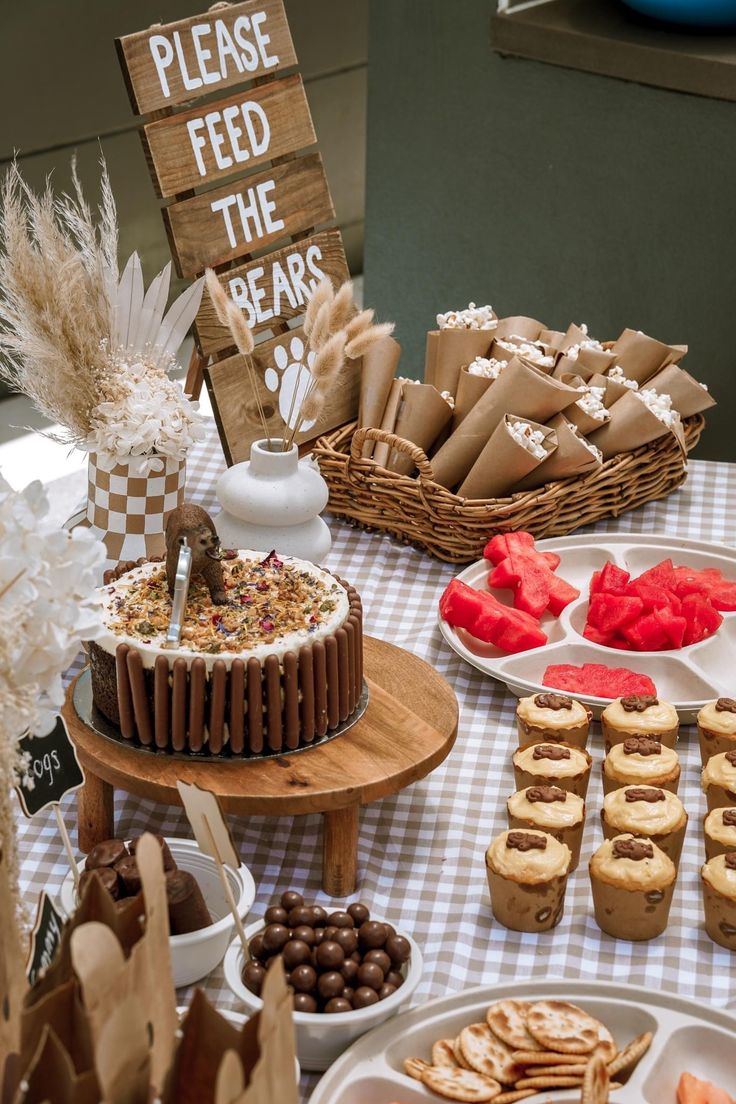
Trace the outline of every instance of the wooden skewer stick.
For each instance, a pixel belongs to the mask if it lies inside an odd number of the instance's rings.
[[[249,956],[247,939],[228,877],[213,833],[206,815],[202,813],[202,820],[209,837],[209,841],[211,846],[227,901],[231,910],[242,946],[245,959],[247,960]]]
[[[70,838],[58,803],[54,803],[53,807],[56,818],[59,831],[65,848],[72,873],[76,892],[78,895],[79,887],[79,874],[75,857]]]

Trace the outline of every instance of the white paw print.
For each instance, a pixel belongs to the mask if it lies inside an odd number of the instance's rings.
[[[264,374],[264,382],[269,391],[274,393],[278,392],[278,403],[280,415],[288,428],[293,429],[298,420],[299,411],[312,379],[311,372],[316,356],[315,352],[310,352],[305,356],[305,346],[300,336],[294,336],[289,343],[288,352],[285,345],[278,345],[274,352],[275,367],[268,367]],[[301,423],[301,429],[309,429],[315,424],[314,419]]]

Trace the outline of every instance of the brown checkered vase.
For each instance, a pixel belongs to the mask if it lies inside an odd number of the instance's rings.
[[[98,466],[96,454],[90,453],[88,465],[88,499],[86,516],[89,526],[96,531],[105,544],[109,559],[116,562],[137,559],[142,556],[162,555],[164,551],[164,525],[169,512],[183,502],[186,474],[186,462],[164,459],[164,470],[144,476],[132,475],[128,465],[120,464],[108,472]]]

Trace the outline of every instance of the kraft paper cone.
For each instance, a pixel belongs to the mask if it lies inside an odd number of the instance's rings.
[[[571,323],[564,335],[559,347],[563,353],[573,346],[581,344],[582,342],[591,340],[591,335],[584,330],[578,325]]]
[[[402,392],[404,386],[402,381],[395,379],[392,383],[379,428],[385,432],[393,433],[398,415]],[[382,442],[373,442],[373,461],[382,467],[386,466],[390,451],[390,446]]]
[[[589,439],[602,451],[604,461],[623,452],[631,451],[650,443],[670,433],[674,434],[684,454],[684,438],[681,425],[678,420],[675,426],[671,428],[662,423],[634,393],[629,391],[612,406],[610,412],[611,418],[607,425],[594,433],[590,434]]]
[[[399,437],[416,445],[427,454],[452,416],[452,408],[433,386],[419,383],[404,383],[401,394],[401,403],[393,432]],[[410,458],[392,449],[385,466],[392,471],[407,475],[412,472],[414,465]]]
[[[547,344],[560,351],[566,336],[565,332],[548,329],[542,329],[539,336],[539,340]]]
[[[424,382],[432,385],[440,392],[447,391],[455,398],[460,368],[469,364],[478,356],[487,356],[495,334],[495,329],[475,330],[447,328],[428,332],[426,346]]]
[[[448,488],[454,487],[465,479],[505,415],[511,412],[519,418],[544,423],[576,400],[577,392],[547,375],[523,358],[515,357],[502,369],[492,386],[481,396],[462,423],[431,459],[436,482]]]
[[[589,387],[602,387],[605,391],[603,402],[607,409],[610,409],[615,403],[632,389],[606,375],[595,374],[590,377],[587,382]]]
[[[612,350],[615,354],[617,362],[623,369],[626,376],[637,381],[640,385],[648,380],[667,364],[677,364],[687,352],[687,346],[674,346],[665,344],[641,332],[626,328],[614,343]]]
[[[554,431],[557,439],[557,449],[544,461],[519,483],[516,489],[520,491],[540,487],[551,481],[575,476],[587,475],[599,469],[603,463],[587,447],[565,414],[558,414],[546,424]]]
[[[528,341],[537,341],[543,329],[543,324],[537,320],[526,316],[512,316],[505,318],[499,319],[494,331],[494,336],[506,339],[513,336],[519,336]]]
[[[610,414],[606,411],[605,418],[596,418],[577,405],[577,401],[585,395],[581,393],[575,403],[566,409],[565,416],[583,435],[587,436],[603,427],[610,419]],[[573,376],[566,373],[563,382],[576,389],[584,382],[579,376]],[[603,378],[592,376],[584,386],[590,387],[595,386],[606,388],[606,382]]]
[[[662,369],[648,381],[646,386],[653,389],[660,394],[667,394],[671,396],[673,406],[683,418],[689,417],[702,412],[714,406],[716,402],[707,390],[685,370],[671,363]]]
[[[573,359],[565,355],[559,359],[552,373],[555,378],[562,379],[569,373],[573,373],[580,377],[584,382],[589,381],[592,376],[605,373],[616,361],[615,353],[593,349],[581,349],[577,357]]]
[[[390,335],[375,343],[363,356],[360,383],[360,393],[357,427],[380,428],[400,357],[401,347]],[[364,446],[362,454],[365,458],[372,454],[374,442],[367,441]]]
[[[517,490],[519,483],[532,471],[543,463],[513,438],[510,431],[514,422],[521,421],[544,434],[543,446],[549,455],[558,447],[554,431],[538,423],[507,414],[495,430],[458,492],[460,496],[471,499],[500,498]]]
[[[460,372],[451,426],[453,432],[467,416],[476,403],[494,381],[492,378],[471,374],[464,367]]]

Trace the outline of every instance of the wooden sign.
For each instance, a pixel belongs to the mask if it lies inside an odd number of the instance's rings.
[[[84,772],[78,760],[75,748],[70,738],[63,718],[58,716],[54,730],[46,737],[24,737],[19,743],[20,751],[29,756],[28,769],[15,790],[25,815],[31,817],[62,800],[65,795],[79,788],[85,781]]]
[[[117,40],[117,48],[134,112],[156,116],[142,124],[141,135],[157,195],[169,203],[161,208],[176,268],[181,277],[200,275],[207,266],[216,269],[226,290],[245,313],[249,326],[265,340],[255,347],[260,368],[278,368],[269,358],[291,321],[303,314],[309,294],[325,275],[337,285],[349,277],[339,230],[327,228],[336,215],[320,157],[313,149],[316,138],[301,76],[283,72],[297,63],[282,0],[249,1],[215,7],[203,15],[152,28]],[[231,405],[233,387],[243,387],[232,335],[217,322],[209,295],[205,294],[194,327],[196,349],[185,389],[196,398],[210,354],[224,360],[225,369],[213,365],[206,378],[226,458],[231,463],[235,448],[247,456],[251,442],[261,435],[258,423],[247,418],[237,427]],[[323,432],[357,415],[357,389],[349,384],[339,389],[319,430]]]
[[[64,919],[55,907],[52,900],[46,892],[42,891],[39,898],[35,922],[31,935],[30,947],[26,970],[29,985],[33,986],[40,975],[46,970],[53,960],[61,941]]]

